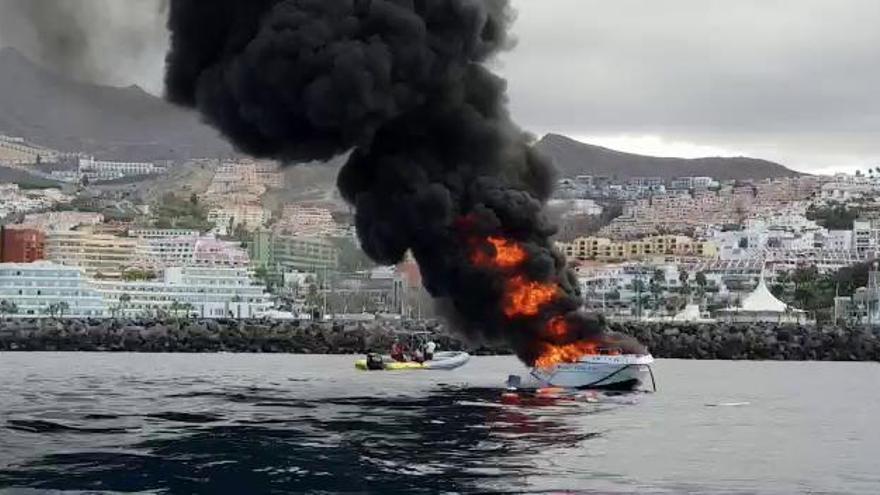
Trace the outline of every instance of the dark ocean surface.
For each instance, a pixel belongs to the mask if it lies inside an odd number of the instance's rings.
[[[659,389],[658,394],[600,395],[597,402],[526,398],[520,405],[504,405],[501,396],[506,375],[525,371],[514,358],[475,358],[468,366],[453,372],[357,372],[353,367],[354,357],[269,355],[21,354],[0,354],[0,494],[136,492],[140,493],[439,492],[719,493],[732,494],[765,493],[880,494],[880,363],[659,361],[655,368]]]

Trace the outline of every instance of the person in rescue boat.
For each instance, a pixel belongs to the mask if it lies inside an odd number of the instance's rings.
[[[392,346],[390,355],[393,360],[397,362],[405,362],[408,360],[406,354],[406,350],[403,344],[396,340]]]
[[[434,357],[435,352],[437,348],[437,344],[433,341],[428,341],[424,347],[424,359],[427,361],[432,361]]]

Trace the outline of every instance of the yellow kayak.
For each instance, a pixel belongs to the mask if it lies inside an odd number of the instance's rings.
[[[430,369],[422,363],[410,362],[387,362],[383,363],[383,370],[421,370]],[[355,367],[360,370],[368,371],[367,360],[365,359],[360,359],[355,362]]]

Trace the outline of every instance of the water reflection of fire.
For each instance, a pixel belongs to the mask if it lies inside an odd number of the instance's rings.
[[[564,291],[557,281],[540,281],[531,279],[522,268],[529,260],[528,251],[520,244],[513,240],[495,236],[491,236],[470,243],[472,247],[470,258],[473,265],[477,267],[496,270],[505,277],[502,311],[508,320],[531,319],[542,321],[543,334],[538,355],[533,364],[537,367],[548,368],[558,364],[578,362],[584,355],[598,354],[598,343],[591,341],[577,341],[572,328],[564,314],[552,314],[552,304],[564,296]]]

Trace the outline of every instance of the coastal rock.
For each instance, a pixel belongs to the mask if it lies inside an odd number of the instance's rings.
[[[411,321],[353,322],[241,320],[232,319],[206,320],[173,319],[136,321],[121,319],[35,319],[7,319],[0,321],[0,351],[116,351],[141,352],[236,352],[364,354],[368,352],[386,352],[404,332],[426,332],[444,350],[468,350],[478,356],[510,353],[504,346],[465,342],[449,332],[439,322]],[[813,326],[793,326],[769,324],[726,324],[612,323],[611,329],[634,337],[647,346],[655,357],[689,359],[820,360],[851,361],[880,361],[880,330],[865,327]]]

